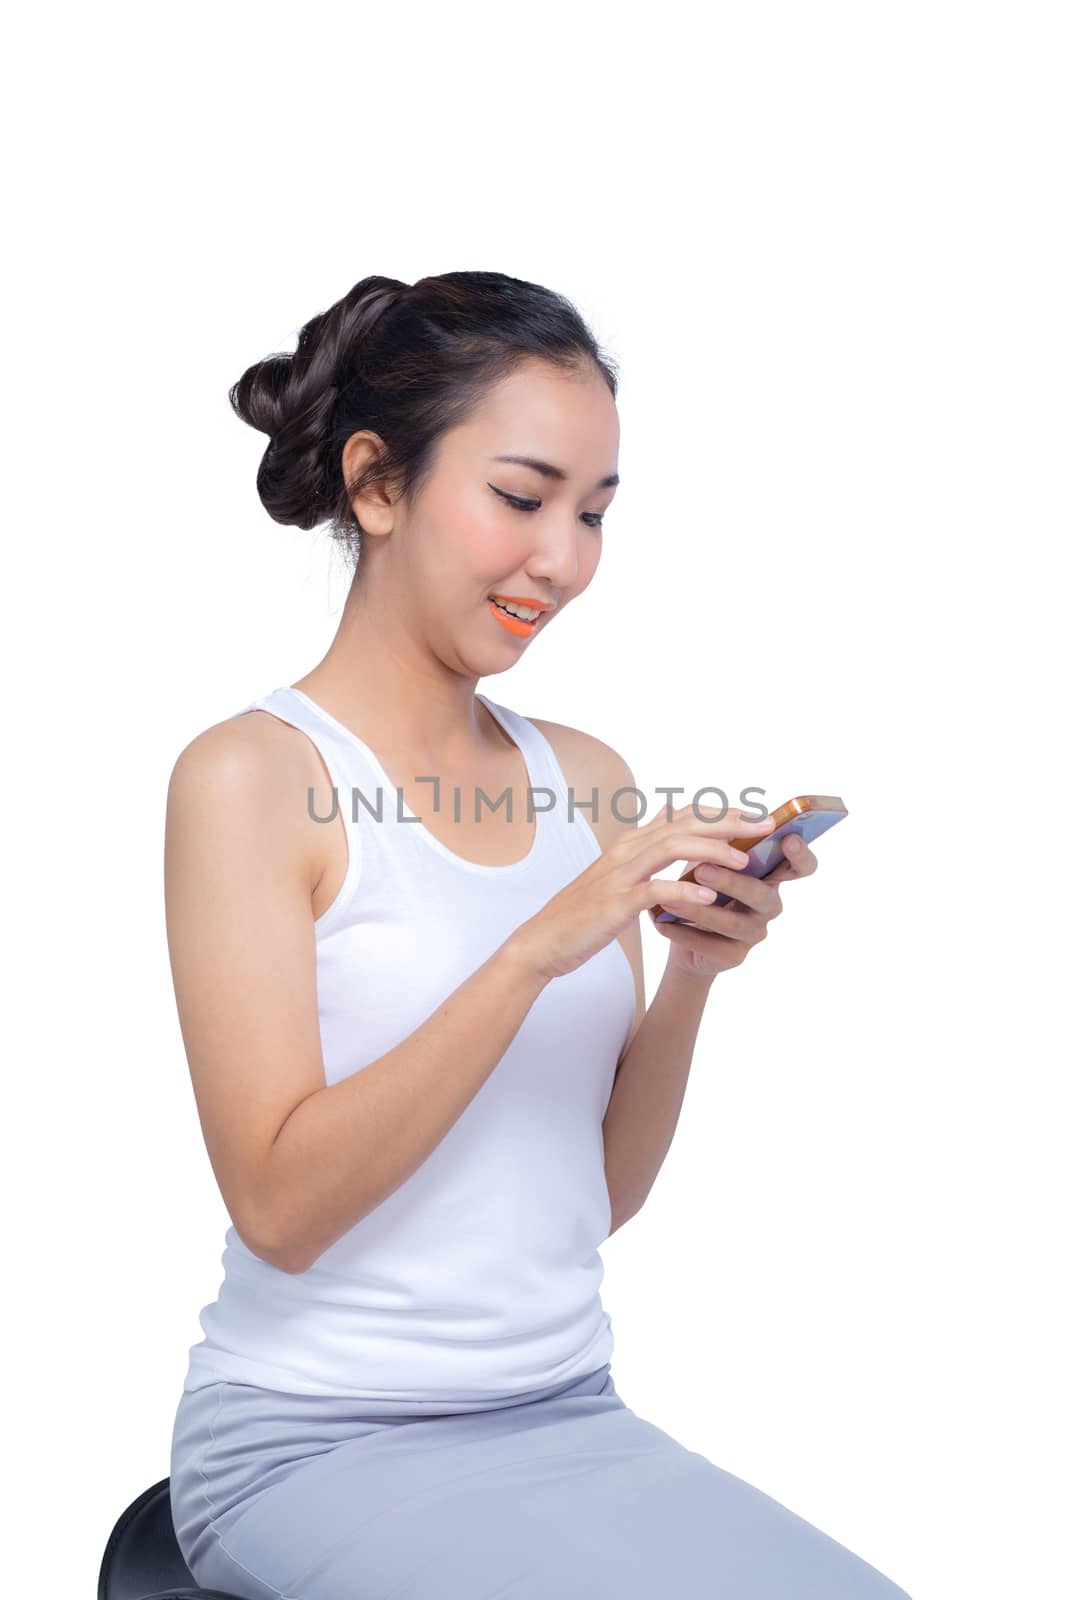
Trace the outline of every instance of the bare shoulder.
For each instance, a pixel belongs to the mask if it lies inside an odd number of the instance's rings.
[[[636,825],[632,815],[636,809],[636,798],[631,794],[620,794],[614,809],[611,799],[618,791],[636,789],[634,774],[626,760],[615,748],[591,733],[549,720],[530,717],[531,721],[551,744],[568,785],[574,790],[575,800],[588,800],[595,790],[598,797],[596,822],[588,809],[584,813],[595,832],[602,849],[607,849],[623,832]]]
[[[309,758],[315,755],[310,743],[299,731],[263,710],[237,714],[214,724],[195,736],[178,755],[171,774],[171,787],[195,792],[207,787],[223,797],[243,797],[259,790],[265,778],[314,780],[318,764]]]
[[[218,856],[252,848],[268,859],[294,862],[312,887],[318,882],[327,860],[329,831],[309,821],[308,790],[313,790],[316,815],[330,812],[331,782],[314,745],[301,731],[266,712],[257,710],[231,716],[197,734],[179,753],[171,772],[167,796],[167,856],[183,864],[193,852]]]

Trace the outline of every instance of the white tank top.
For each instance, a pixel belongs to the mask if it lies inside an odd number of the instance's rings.
[[[604,1271],[598,1248],[610,1232],[610,1202],[604,1174],[602,1127],[618,1061],[636,1014],[631,963],[616,939],[575,970],[543,988],[496,1067],[440,1143],[405,1182],[298,1274],[286,1274],[250,1252],[231,1225],[225,1233],[219,1296],[199,1314],[205,1337],[190,1349],[185,1391],[222,1379],[277,1390],[391,1402],[487,1403],[578,1378],[610,1362],[614,1336],[599,1293]],[[521,861],[499,866],[480,865],[454,854],[417,819],[433,808],[433,784],[400,798],[373,750],[304,693],[286,685],[241,709],[264,709],[306,733],[323,757],[344,822],[350,863],[341,890],[315,924],[320,1035],[328,1086],[364,1068],[404,1040],[525,921],[600,855],[599,843],[582,810],[569,806],[567,783],[549,741],[526,717],[477,695],[524,755],[536,813],[535,843]],[[513,816],[527,799],[518,786],[512,792]],[[441,808],[452,800],[441,784]]]

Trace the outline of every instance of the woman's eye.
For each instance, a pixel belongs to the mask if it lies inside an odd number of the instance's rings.
[[[542,502],[537,499],[527,499],[509,494],[496,488],[496,492],[512,506],[522,511],[532,511],[540,508]],[[588,513],[582,515],[588,526],[601,527],[605,513]]]

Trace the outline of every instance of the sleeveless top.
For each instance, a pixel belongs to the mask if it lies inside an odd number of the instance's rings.
[[[305,1272],[286,1273],[254,1255],[231,1226],[226,1230],[218,1298],[199,1313],[204,1338],[190,1348],[185,1392],[222,1380],[284,1391],[392,1403],[487,1404],[587,1375],[610,1362],[614,1337],[599,1292],[604,1272],[598,1249],[611,1229],[601,1130],[618,1062],[637,1011],[631,963],[616,938],[573,972],[550,981],[539,994],[498,1063],[443,1139],[404,1183],[323,1252]],[[401,798],[372,749],[302,691],[285,685],[240,710],[265,710],[305,733],[323,757],[349,843],[347,874],[335,899],[315,923],[319,1023],[326,1084],[332,1085],[381,1057],[409,1035],[524,922],[601,854],[597,837],[571,796],[551,744],[527,717],[477,696],[524,755],[536,825],[534,845],[520,861],[495,867],[467,861],[438,840],[418,818],[433,807],[434,784]],[[521,788],[514,788],[512,808],[528,803]]]

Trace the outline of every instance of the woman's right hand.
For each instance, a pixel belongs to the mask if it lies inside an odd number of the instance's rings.
[[[730,808],[719,821],[702,820],[691,805],[678,809],[667,819],[668,801],[649,823],[632,828],[517,929],[508,942],[520,950],[539,975],[547,980],[571,973],[616,938],[637,915],[655,905],[684,912],[695,904],[705,906],[716,897],[695,883],[651,876],[676,861],[684,860],[689,864],[711,862],[736,870],[744,870],[749,857],[731,847],[729,840],[748,835],[758,839],[774,829],[773,816],[755,822],[742,818],[740,811]]]

